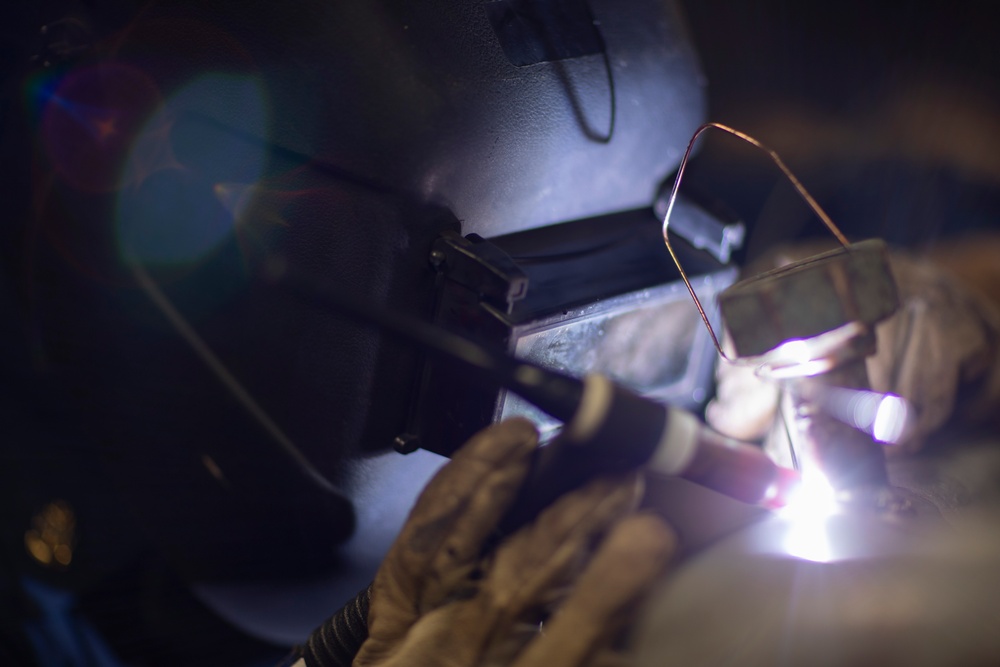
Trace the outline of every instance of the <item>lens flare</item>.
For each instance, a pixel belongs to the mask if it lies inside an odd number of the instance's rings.
[[[143,123],[152,115],[160,102],[160,94],[152,80],[140,70],[122,63],[112,62],[71,70],[60,81],[47,81],[31,87],[34,105],[41,109],[41,134],[42,142],[53,168],[70,186],[85,192],[112,192],[119,186],[120,175],[131,145]]]
[[[117,234],[119,251],[126,258],[160,266],[183,266],[197,263],[233,236],[237,221],[245,212],[255,185],[262,177],[266,159],[266,142],[248,139],[245,135],[266,136],[267,115],[263,88],[257,78],[249,75],[209,74],[187,84],[168,99],[161,110],[145,126],[133,146],[125,171],[117,209]],[[243,184],[239,189],[227,184]]]
[[[257,184],[250,184],[226,182],[227,183],[216,183],[213,187],[213,191],[219,201],[232,216],[235,221],[239,222],[244,216],[254,199],[258,189]]]

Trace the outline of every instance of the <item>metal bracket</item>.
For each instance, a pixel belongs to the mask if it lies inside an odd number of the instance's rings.
[[[524,298],[528,287],[528,277],[505,252],[476,234],[471,234],[465,237],[448,232],[434,242],[430,258],[431,264],[448,279],[471,290],[482,300],[506,313],[510,312],[514,302]]]
[[[506,320],[515,302],[527,295],[528,277],[503,250],[475,234],[464,237],[455,232],[444,232],[433,244],[428,259],[438,275],[434,322],[439,326],[495,347],[506,347],[510,334],[510,324]],[[491,419],[496,400],[496,388],[466,386],[462,374],[444,365],[432,364],[425,360],[419,374],[415,401],[408,418],[405,432],[396,437],[393,443],[395,449],[405,455],[421,447],[446,456]],[[442,404],[450,406],[444,412],[432,408]]]
[[[670,231],[684,239],[696,249],[707,252],[724,264],[729,262],[733,252],[740,249],[745,239],[746,230],[743,222],[737,221],[724,224],[711,214],[689,200],[682,197],[677,199],[670,226]],[[658,196],[654,204],[654,214],[662,220],[668,208],[671,191],[666,185]]]

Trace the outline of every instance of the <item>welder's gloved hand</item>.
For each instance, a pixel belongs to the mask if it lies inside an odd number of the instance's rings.
[[[706,421],[719,432],[734,438],[747,441],[759,440],[769,432],[777,414],[779,399],[779,390],[777,385],[763,381],[755,374],[755,368],[731,364],[721,358],[716,368],[716,394],[706,408]],[[721,343],[727,356],[733,358],[735,354],[730,340],[726,336]]]
[[[902,302],[898,312],[876,327],[877,353],[868,359],[868,372],[873,390],[894,393],[906,398],[915,410],[914,420],[899,446],[887,448],[887,453],[918,451],[928,436],[955,416],[973,423],[994,414],[1000,403],[1000,305],[984,295],[980,285],[961,280],[931,257],[918,257],[894,251],[890,259]],[[767,435],[775,420],[779,398],[777,388],[760,381],[750,369],[720,362],[717,372],[717,395],[707,408],[706,419],[714,428],[734,437],[753,440]],[[754,274],[825,250],[815,245],[802,245],[776,252],[768,261],[752,268]],[[961,254],[948,253],[949,263],[961,262]]]
[[[426,487],[375,578],[369,616],[369,636],[355,660],[355,667],[380,667],[513,665],[517,667],[572,667],[610,663],[609,647],[629,610],[663,568],[674,548],[674,535],[660,519],[634,511],[640,496],[639,477],[600,479],[559,499],[533,522],[502,541],[488,557],[480,553],[526,477],[538,435],[526,420],[513,419],[484,430],[465,445]]]

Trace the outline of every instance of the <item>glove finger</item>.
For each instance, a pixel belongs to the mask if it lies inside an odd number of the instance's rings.
[[[352,663],[353,667],[412,667],[425,665],[471,667],[481,665],[480,658],[484,641],[490,627],[469,626],[460,630],[455,620],[469,617],[482,618],[479,600],[473,599],[447,605],[424,614],[405,634],[393,642],[377,642],[369,637]]]
[[[661,573],[676,547],[676,539],[672,530],[655,515],[643,513],[626,518],[611,531],[578,581],[566,602],[544,627],[544,633],[531,642],[513,667],[579,667],[587,664],[601,653],[618,630],[626,615],[647,588]]]
[[[549,605],[582,567],[592,550],[593,543],[612,525],[636,507],[641,497],[641,478],[634,473],[624,477],[598,479],[580,489],[565,495],[548,508],[531,524],[523,528],[500,546],[489,569],[485,590],[499,616],[497,631],[502,633],[512,623],[527,612]]]
[[[754,440],[764,436],[774,419],[778,409],[779,392],[776,386],[758,378],[755,369],[720,361],[716,370],[716,395],[706,408],[706,419],[713,428],[726,435],[743,440]],[[724,336],[723,346],[730,357],[736,357],[730,337]]]
[[[428,584],[422,593],[420,605],[423,610],[433,609],[453,599],[470,597],[476,592],[469,587],[476,585],[471,581],[477,578],[473,573],[482,566],[482,554],[484,543],[496,530],[498,524],[518,493],[530,467],[531,458],[520,458],[515,461],[508,461],[484,476],[467,501],[464,511],[456,518],[448,534],[437,551],[427,570]]]
[[[537,444],[537,430],[525,419],[512,419],[485,429],[471,439],[433,478],[422,493],[376,575],[369,618],[370,636],[379,637],[401,636],[425,610],[421,608],[426,589],[441,585],[432,578],[432,566],[440,550],[455,540],[455,533],[469,531],[469,536],[458,537],[458,546],[464,554],[471,553],[510,503],[518,486],[528,471],[532,454]],[[433,590],[428,597],[436,600],[445,597],[440,590]]]
[[[457,623],[469,626],[459,634],[475,633],[488,623],[490,630],[483,653],[483,665],[509,665],[511,661],[537,633],[539,621],[569,594],[573,580],[583,568],[595,542],[616,521],[633,509],[641,496],[640,477],[633,474],[624,477],[599,479],[560,498],[531,524],[523,528],[501,545],[496,552],[481,593],[477,599],[479,615],[460,618]]]

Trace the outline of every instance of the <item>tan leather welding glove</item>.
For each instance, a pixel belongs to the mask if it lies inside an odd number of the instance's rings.
[[[916,411],[916,418],[909,436],[897,447],[888,448],[888,453],[917,451],[931,434],[953,418],[969,423],[977,423],[1000,407],[1000,310],[972,286],[962,282],[930,257],[919,257],[897,252],[891,256],[892,267],[900,293],[901,307],[896,314],[877,327],[877,352],[867,363],[872,388],[878,391],[895,393],[907,399]]]
[[[600,479],[557,500],[533,522],[501,542],[488,557],[480,553],[526,477],[538,434],[526,420],[513,419],[484,430],[467,443],[426,487],[375,578],[369,617],[369,636],[354,661],[355,667],[468,667],[492,665],[523,667],[572,667],[610,663],[609,646],[637,599],[659,574],[675,548],[673,533],[659,518],[635,512],[641,488],[637,477]]]
[[[914,419],[902,443],[885,449],[889,454],[918,451],[930,435],[955,416],[973,424],[995,414],[1000,405],[1000,308],[987,294],[988,286],[980,280],[965,280],[956,269],[966,257],[971,265],[988,240],[973,246],[944,246],[933,255],[917,256],[895,251],[889,257],[899,291],[901,305],[897,313],[876,327],[877,353],[868,359],[867,368],[873,390],[894,393],[907,399],[915,410]],[[759,380],[751,369],[720,362],[717,372],[717,397],[707,406],[706,419],[716,429],[740,439],[760,439],[772,428],[778,405],[778,389]],[[752,267],[754,272],[777,266],[820,252],[825,248],[807,244],[776,252],[765,265]],[[992,240],[992,249],[1000,254],[1000,238]],[[996,264],[997,253],[990,262]]]

